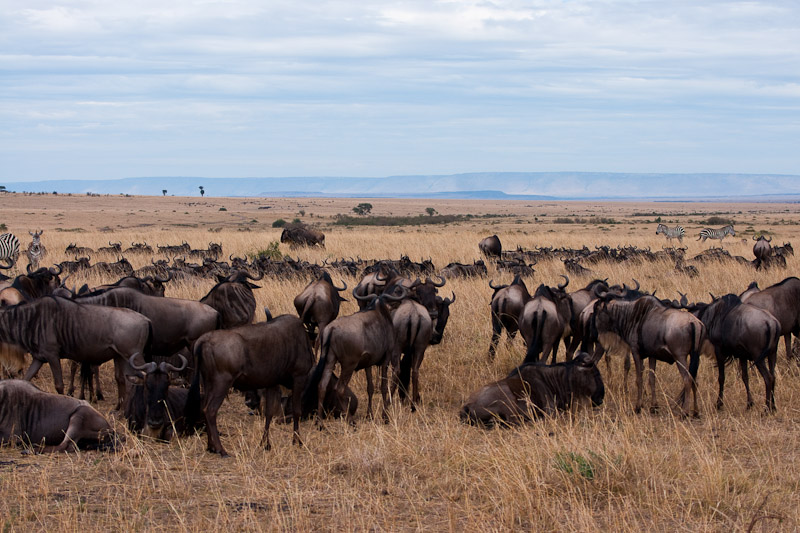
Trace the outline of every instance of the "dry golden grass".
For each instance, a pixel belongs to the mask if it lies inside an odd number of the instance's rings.
[[[679,389],[677,370],[659,363],[656,380],[663,409],[657,414],[634,415],[621,383],[621,360],[614,358],[610,375],[601,363],[608,390],[604,406],[594,411],[583,405],[562,416],[513,429],[487,431],[461,424],[456,414],[466,396],[481,385],[503,376],[524,357],[521,339],[501,347],[494,363],[485,357],[490,336],[488,279],[448,281],[444,291],[458,295],[443,343],[429,349],[422,370],[422,403],[417,414],[394,404],[389,425],[363,419],[362,406],[355,431],[335,420],[321,433],[309,421],[300,425],[305,447],[292,447],[290,426],[273,426],[273,451],[258,448],[263,421],[247,414],[240,395],[232,393],[219,413],[222,438],[233,458],[223,459],[205,452],[205,436],[178,440],[168,445],[144,442],[130,435],[119,453],[84,452],[70,455],[29,456],[14,448],[0,447],[0,523],[5,531],[44,530],[329,530],[726,531],[785,531],[800,528],[798,473],[800,372],[787,364],[782,347],[779,351],[776,415],[762,416],[763,384],[756,373],[750,373],[758,408],[746,411],[743,387],[734,366],[728,369],[725,410],[715,410],[716,370],[708,358],[698,373],[701,419],[683,421],[668,406]],[[632,214],[657,212],[685,224],[690,257],[708,246],[696,242],[695,211],[731,213],[740,232],[749,226],[774,232],[776,241],[798,241],[798,209],[796,205],[628,204],[369,200],[377,213],[417,214],[430,204],[442,213],[514,213],[511,219],[487,219],[448,227],[368,229],[328,228],[332,215],[347,212],[358,200],[70,197],[2,195],[2,221],[27,244],[27,230],[42,227],[51,262],[66,259],[60,252],[71,242],[98,248],[109,241],[175,243],[185,240],[199,248],[211,240],[222,243],[226,255],[253,252],[279,238],[271,220],[295,218],[301,208],[326,231],[326,250],[282,250],[312,261],[350,256],[431,258],[437,266],[477,258],[477,241],[496,232],[506,248],[630,244],[658,249],[664,244],[647,218]],[[700,265],[696,280],[673,273],[671,264],[596,265],[595,276],[629,284],[632,277],[662,296],[676,297],[679,289],[695,300],[742,290],[754,279],[763,287],[798,272],[798,259],[791,257],[787,271],[757,272],[739,265]],[[259,321],[266,305],[274,314],[293,313],[292,300],[306,282],[263,280],[257,294]],[[552,224],[554,216],[592,216],[613,217],[623,223],[605,226]],[[198,299],[213,285],[209,281],[169,286],[168,296]],[[540,263],[530,285],[561,282],[561,262]],[[751,257],[752,240],[743,245],[740,235],[724,244],[731,253]],[[54,390],[46,367],[34,381],[45,390]],[[352,385],[361,400],[365,399],[364,380],[359,375]],[[111,368],[104,368],[104,385],[112,397]],[[589,277],[572,278],[570,290],[585,285]],[[98,283],[107,280],[74,278],[69,283]],[[114,397],[98,405],[108,416]],[[356,310],[352,301],[343,305],[343,315]],[[490,272],[495,281],[511,277]],[[350,287],[358,280],[344,277]],[[135,267],[146,261],[132,258]]]

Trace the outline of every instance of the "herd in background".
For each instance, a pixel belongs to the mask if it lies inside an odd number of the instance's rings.
[[[367,378],[367,416],[372,417],[373,367],[378,367],[383,419],[387,419],[392,396],[407,400],[413,411],[420,402],[420,370],[427,348],[441,342],[456,294],[443,298],[439,293],[449,278],[488,275],[483,259],[469,264],[452,263],[437,273],[432,261],[339,259],[318,265],[295,259],[237,258],[221,261],[222,245],[212,242],[202,251],[185,244],[157,247],[156,252],[144,242],[122,251],[121,243],[109,243],[109,253],[163,254],[174,259],[155,261],[136,272],[122,261],[73,268],[70,261],[48,268],[27,267],[27,273],[0,282],[0,361],[18,372],[28,352],[33,359],[23,378],[30,381],[45,362],[49,363],[58,395],[49,395],[14,379],[0,382],[0,441],[21,440],[51,452],[86,446],[114,446],[118,437],[89,404],[64,395],[61,358],[72,360],[70,395],[80,368],[81,398],[101,399],[98,365],[113,360],[118,391],[117,403],[133,432],[165,440],[206,428],[209,451],[226,455],[217,427],[217,413],[230,388],[248,392],[248,405],[266,415],[262,444],[269,448],[269,427],[273,417],[293,419],[293,442],[300,443],[299,420],[313,415],[320,426],[328,415],[343,416],[352,424],[359,400],[348,386],[354,372],[364,369]],[[715,355],[719,373],[718,409],[722,407],[726,362],[739,359],[749,407],[754,403],[749,390],[748,365],[755,365],[764,380],[767,410],[774,410],[775,369],[778,339],[784,336],[787,356],[791,357],[791,334],[800,335],[800,280],[792,277],[761,291],[754,283],[742,293],[713,297],[710,303],[663,299],[641,289],[597,279],[575,292],[567,292],[569,277],[555,287],[540,284],[531,295],[523,281],[540,259],[558,258],[568,265],[601,261],[682,260],[684,249],[669,248],[657,253],[634,246],[504,251],[496,234],[479,242],[479,251],[502,271],[513,272],[514,281],[500,286],[489,280],[492,333],[488,353],[493,360],[503,330],[511,341],[519,330],[526,345],[525,359],[506,378],[477,390],[460,410],[462,421],[485,424],[513,424],[566,408],[581,395],[600,405],[605,391],[598,361],[623,352],[626,384],[631,355],[636,371],[636,413],[643,407],[643,364],[648,360],[651,410],[657,409],[655,386],[656,361],[677,365],[683,384],[678,403],[683,415],[697,415],[696,378],[702,352]],[[272,317],[266,308],[266,321],[254,324],[256,283],[265,277],[307,276],[312,280],[294,300],[297,316]],[[217,283],[201,301],[164,297],[166,282],[213,276]],[[103,264],[100,272],[121,276],[116,283],[93,288],[69,289],[59,276]],[[362,276],[351,292],[360,309],[352,315],[338,316],[346,285],[336,286],[330,272]],[[766,267],[769,259],[793,253],[790,243],[774,248],[763,235],[754,245],[756,267]],[[10,263],[15,243],[0,236],[0,250]],[[85,266],[94,250],[70,244],[66,253],[85,254]],[[564,344],[566,362],[555,362],[560,342]],[[680,239],[684,232],[656,231]],[[289,397],[281,398],[280,387],[292,390]],[[733,232],[722,229],[717,239]]]

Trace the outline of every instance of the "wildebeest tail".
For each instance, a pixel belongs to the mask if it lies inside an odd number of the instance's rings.
[[[773,328],[771,324],[767,323],[764,342],[764,348],[757,358],[754,362],[756,364],[760,362],[764,359],[769,356],[770,352],[777,349],[777,345],[780,337],[780,332],[777,328]]]
[[[547,316],[547,311],[542,311],[541,316],[535,312],[532,321],[533,338],[528,348],[523,364],[538,361],[543,348],[542,337],[543,330]]]
[[[184,415],[186,426],[186,432],[190,433],[196,429],[202,427],[201,416],[201,410],[200,378],[202,363],[202,356],[205,345],[204,341],[195,344],[194,353],[194,360],[196,365],[192,382],[187,397]]]
[[[405,335],[403,341],[403,356],[400,362],[399,383],[399,398],[403,399],[407,397],[409,391],[412,367],[413,365],[413,356],[415,351],[414,342],[419,332],[419,321],[415,320],[413,324],[407,324]]]
[[[331,336],[326,328],[320,340],[320,358],[316,365],[312,370],[308,377],[301,399],[302,404],[304,411],[307,406],[312,410],[315,409],[318,403],[318,388],[327,360],[328,352],[330,348],[330,342]]]
[[[698,329],[696,323],[691,323],[691,330],[692,346],[690,354],[689,369],[690,374],[693,380],[696,380],[700,359],[700,352],[703,341],[704,333],[703,328]]]

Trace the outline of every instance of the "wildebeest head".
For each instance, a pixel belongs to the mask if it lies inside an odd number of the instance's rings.
[[[167,395],[170,383],[170,372],[179,372],[186,368],[188,362],[184,356],[178,355],[182,361],[181,367],[176,367],[166,362],[157,363],[153,362],[138,365],[133,361],[137,354],[133,354],[129,360],[131,367],[145,374],[128,376],[129,381],[134,384],[142,386],[143,403],[145,410],[144,427],[139,428],[144,435],[153,438],[160,438],[165,427],[171,423],[166,406]]]
[[[455,293],[451,293],[453,298],[442,298],[438,296],[436,297],[437,311],[437,316],[432,335],[430,344],[433,345],[441,343],[444,331],[448,321],[450,312],[449,310],[450,306],[456,299]]]

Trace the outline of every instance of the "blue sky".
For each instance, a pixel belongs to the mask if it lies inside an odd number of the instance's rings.
[[[562,0],[506,1],[228,1],[142,0],[130,3],[93,0],[55,2],[0,0],[0,180],[9,181],[147,176],[374,176],[494,171],[717,172],[800,174],[800,2]]]

